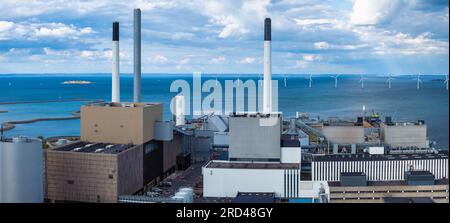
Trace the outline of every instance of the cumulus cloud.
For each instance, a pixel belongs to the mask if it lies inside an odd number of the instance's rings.
[[[8,21],[0,21],[0,40],[17,39],[26,39],[31,40],[43,38],[62,38],[75,39],[81,36],[95,33],[91,27],[87,27],[79,28],[71,24],[67,25],[62,23],[28,23],[24,22],[20,23],[16,23]]]
[[[403,0],[379,0],[375,1],[369,0],[355,0],[353,6],[353,10],[350,16],[350,20],[353,24],[362,25],[375,25],[381,23],[385,23],[389,22],[398,15],[402,5],[404,4]]]
[[[223,56],[218,56],[220,57],[212,58],[209,62],[209,64],[222,64],[226,62],[226,58]]]
[[[168,62],[168,58],[166,56],[159,54],[157,54],[149,58],[149,61],[150,63],[165,64]]]
[[[256,60],[256,58],[252,57],[246,57],[242,59],[238,62],[241,64],[253,64]]]

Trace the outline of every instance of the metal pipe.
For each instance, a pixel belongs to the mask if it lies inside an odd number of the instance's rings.
[[[133,98],[135,103],[137,102],[141,102],[141,11],[139,8],[135,9],[134,10],[134,96]]]
[[[119,22],[114,22],[113,24],[112,41],[112,93],[111,97],[112,97],[111,101],[114,102],[119,103],[120,101],[120,72],[119,67],[120,63],[119,54]]]

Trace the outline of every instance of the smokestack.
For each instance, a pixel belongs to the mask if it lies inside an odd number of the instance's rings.
[[[271,60],[271,20],[270,18],[266,18],[264,24],[264,69],[263,92],[263,113],[268,114],[272,112],[272,94],[271,81],[272,77]]]
[[[112,42],[112,102],[116,102],[119,103],[120,101],[120,80],[119,73],[120,75],[119,66],[119,62],[120,64],[119,57],[119,22],[115,22],[113,23]]]
[[[134,98],[134,102],[141,102],[141,11],[139,8],[135,9],[134,10]]]

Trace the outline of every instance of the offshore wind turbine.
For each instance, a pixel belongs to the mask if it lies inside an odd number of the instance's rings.
[[[389,74],[388,79],[386,81],[388,84],[388,88],[391,89],[391,83],[394,78],[392,78],[391,74]]]
[[[309,77],[309,88],[313,87],[312,86],[312,74],[310,74]]]
[[[422,83],[422,80],[420,78],[420,73],[416,76],[418,77],[414,79],[417,81],[417,90],[421,89],[420,88],[420,83]]]
[[[218,74],[216,74],[215,83],[216,87],[218,84]]]
[[[330,76],[335,79],[335,83],[334,88],[337,88],[338,84],[338,79],[339,75],[333,75],[335,76]]]
[[[360,83],[361,81],[361,89],[364,89],[364,80],[366,79],[368,78],[366,78],[361,75],[359,81]]]
[[[447,73],[445,76],[444,84],[446,87],[447,92],[448,90],[449,75]]]
[[[284,82],[284,87],[287,87],[287,79],[285,74],[283,74]]]

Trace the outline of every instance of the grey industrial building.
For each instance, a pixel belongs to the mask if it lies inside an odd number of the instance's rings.
[[[313,181],[317,180],[332,181],[340,181],[341,173],[346,172],[360,172],[364,173],[369,181],[381,181],[404,180],[406,179],[405,172],[411,170],[423,170],[431,172],[438,179],[448,179],[448,153],[442,152],[437,154],[433,153],[423,154],[383,154],[379,155],[363,154],[350,154],[328,155],[312,155],[311,172]]]

